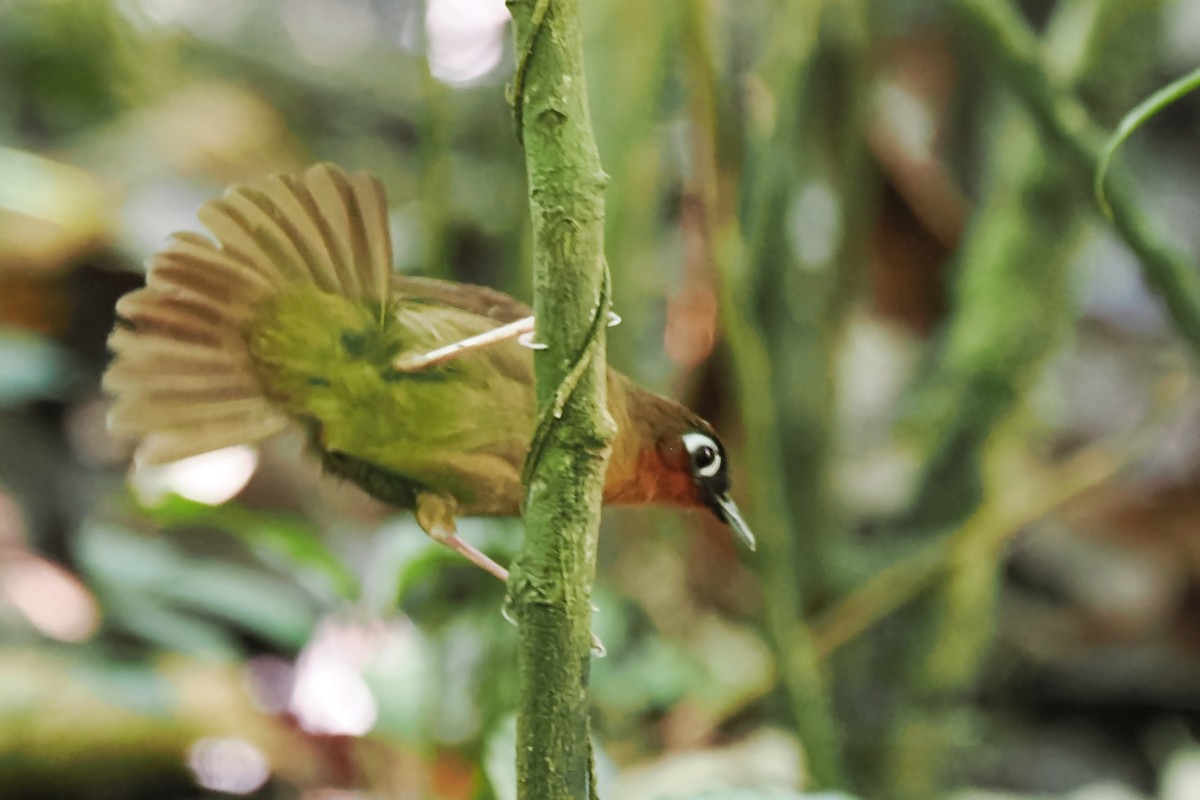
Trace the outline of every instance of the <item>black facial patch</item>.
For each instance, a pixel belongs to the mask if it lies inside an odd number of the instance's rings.
[[[706,432],[694,431],[683,435],[683,443],[689,459],[689,469],[701,500],[707,504],[719,517],[723,518],[717,498],[724,496],[728,492],[730,484],[725,450],[719,441],[712,435]],[[715,469],[711,474],[703,473]]]

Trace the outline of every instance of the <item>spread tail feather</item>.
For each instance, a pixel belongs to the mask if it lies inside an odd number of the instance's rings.
[[[216,240],[192,233],[179,233],[150,260],[146,287],[124,297],[117,305],[119,323],[108,343],[116,358],[104,377],[104,389],[117,397],[108,418],[111,431],[139,439],[135,458],[142,464],[163,463],[242,443],[265,439],[286,427],[288,418],[265,397],[246,346],[245,332],[259,305],[291,285],[304,282],[364,303],[387,303],[392,291],[391,249],[386,200],[380,182],[363,172],[348,175],[335,165],[319,164],[301,176],[273,176],[258,187],[236,186],[200,209],[199,218]]]

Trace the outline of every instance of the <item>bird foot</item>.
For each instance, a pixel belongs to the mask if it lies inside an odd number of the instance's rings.
[[[512,322],[483,333],[423,353],[403,355],[392,363],[394,369],[401,372],[415,372],[444,363],[474,351],[515,338],[523,346],[537,350],[546,349],[548,345],[534,340],[534,317],[530,316]],[[621,323],[621,317],[610,310],[608,326],[613,327]]]
[[[534,326],[533,316],[520,319],[485,332],[423,353],[405,355],[393,362],[393,368],[402,372],[410,372],[417,371],[441,364],[480,349],[515,338],[519,338],[532,333]]]
[[[509,572],[488,556],[464,540],[456,534],[450,533],[433,533],[432,538],[461,554],[474,564],[503,582],[508,582]]]
[[[503,582],[507,583],[509,576],[508,570],[501,566],[484,553],[462,539],[457,534],[440,531],[430,533],[431,538],[451,548],[460,553],[473,563],[491,574]],[[607,656],[607,650],[602,640],[593,632],[591,638],[591,651],[598,659]],[[507,614],[506,619],[513,621]]]
[[[418,524],[433,540],[450,548],[463,555],[472,563],[506,584],[509,578],[509,571],[458,535],[455,520],[457,505],[453,499],[445,496],[424,492],[417,495],[415,514]],[[599,658],[605,657],[607,651],[601,639],[593,633],[591,637],[591,650]]]
[[[414,513],[419,526],[435,541],[448,547],[463,555],[472,563],[504,582],[508,581],[508,571],[488,556],[458,536],[455,519],[457,510],[457,502],[450,497],[428,492],[422,492],[417,495]]]

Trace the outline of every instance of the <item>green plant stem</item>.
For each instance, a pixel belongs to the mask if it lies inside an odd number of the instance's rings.
[[[989,650],[1002,580],[1002,544],[1013,527],[1006,522],[1013,476],[996,467],[1016,445],[1019,414],[1044,363],[1069,333],[1073,313],[1068,270],[1085,227],[1090,174],[1072,157],[1063,157],[1062,140],[1049,135],[1021,108],[1005,108],[991,120],[988,188],[962,245],[954,289],[954,316],[942,341],[935,370],[919,389],[917,411],[931,449],[915,500],[896,526],[901,531],[926,535],[958,530],[939,557],[919,556],[910,569],[888,573],[904,591],[918,593],[936,576],[937,589],[913,614],[921,622],[896,645],[886,668],[893,675],[897,661],[905,666],[890,708],[890,731],[880,757],[871,760],[882,766],[876,783],[898,798],[924,798],[936,794],[967,752],[961,727],[971,716],[959,699],[974,683]],[[1113,57],[1112,39],[1129,38],[1127,28],[1107,24],[1129,7],[1120,0],[1065,0],[1056,6],[1044,43],[1032,37],[1017,48],[1026,56],[1021,85],[1054,93],[1054,121],[1065,126],[1088,118],[1072,92]],[[1007,26],[986,32],[993,52],[1004,48],[989,38],[1001,36],[1021,20],[1002,2],[983,4],[962,0],[959,5]]]
[[[736,285],[729,285],[720,293],[724,326],[734,361],[739,406],[746,431],[746,450],[753,455],[753,466],[746,471],[754,513],[752,525],[759,538],[768,629],[774,642],[783,685],[790,701],[792,716],[806,753],[807,767],[813,788],[832,789],[844,785],[839,728],[834,717],[825,677],[821,671],[812,637],[803,615],[800,587],[793,567],[798,549],[787,505],[784,465],[778,451],[776,410],[769,394],[760,388],[768,383],[772,363],[761,333],[742,309],[746,309]],[[726,253],[725,263],[742,260],[740,243],[731,231],[724,245],[717,246]]]
[[[605,406],[605,324],[610,291],[603,251],[603,189],[605,184],[588,112],[578,0],[510,0],[518,60],[512,99],[526,158],[533,235],[535,338],[547,346],[534,357],[538,424],[526,466],[525,542],[509,584],[520,631],[519,658],[521,677],[517,758],[518,796],[527,800],[595,797],[586,687],[590,665],[590,598],[604,477],[615,429]]]
[[[1139,128],[1186,95],[1200,87],[1200,68],[1155,92],[1124,117],[1105,145],[1099,165],[1094,174],[1094,190],[1097,202],[1106,216],[1112,221],[1112,210],[1106,195],[1106,179],[1113,160],[1120,148]]]
[[[993,555],[1025,528],[1114,478],[1159,443],[1189,383],[1180,375],[1180,380],[1164,382],[1149,420],[1136,430],[1090,446],[1049,469],[1020,469],[1021,479],[1006,485],[1002,494],[985,503],[956,531],[914,555],[881,571],[812,623],[818,657],[823,661],[891,615],[936,586],[939,578],[952,569],[964,556]]]
[[[629,368],[628,374],[641,385],[660,390],[675,386],[679,368],[646,344],[662,340],[661,302],[675,283],[671,271],[662,268],[661,212],[665,187],[669,186],[663,137],[659,135],[665,82],[677,44],[679,5],[674,3],[646,3],[642,0],[612,0],[583,7],[589,41],[619,42],[619,46],[602,46],[588,52],[589,82],[597,141],[612,182],[606,194],[606,250],[614,277],[614,307],[624,319],[619,335],[609,339],[609,358]]]
[[[1113,452],[1113,448],[1098,446],[1081,453],[1045,473],[1037,472],[1009,492],[1005,500],[985,503],[953,535],[927,546],[924,550],[889,567],[855,590],[813,624],[818,657],[824,661],[841,648],[936,585],[937,581],[964,558],[993,557],[995,553],[1017,533],[1087,492],[1111,480],[1136,455],[1135,451]]]
[[[1034,117],[1043,135],[1070,160],[1076,182],[1090,191],[1098,167],[1102,163],[1107,136],[1072,92],[1055,84],[1048,75],[1037,36],[1010,0],[954,0],[953,5],[975,30],[1002,79],[1017,93]],[[1113,226],[1140,261],[1145,281],[1160,297],[1178,334],[1185,340],[1196,358],[1200,358],[1200,271],[1185,253],[1166,238],[1160,225],[1144,212],[1129,182],[1115,174],[1107,180]]]
[[[450,99],[448,89],[431,74],[427,60],[423,61],[420,70],[425,114],[421,128],[421,141],[419,157],[422,230],[427,241],[423,252],[426,272],[434,276],[454,278],[449,261],[450,251],[451,188],[453,180],[453,166]]]
[[[702,0],[691,0],[683,32],[689,73],[696,159],[692,188],[702,209],[702,232],[715,263],[722,322],[735,370],[735,390],[746,435],[745,451],[754,454],[745,473],[753,514],[753,527],[759,537],[767,626],[774,641],[781,679],[805,751],[810,782],[814,788],[835,788],[844,785],[839,732],[803,613],[803,574],[796,570],[811,531],[799,531],[790,513],[788,475],[781,452],[779,411],[769,390],[774,370],[766,336],[754,312],[760,237],[743,238],[742,226],[727,199],[739,166],[729,156],[729,137],[716,110],[722,106],[711,52],[710,6]],[[793,112],[808,69],[822,5],[808,0],[795,0],[783,8],[778,31],[764,61],[763,73],[780,104]],[[772,172],[792,140],[794,116],[780,111],[778,128],[757,130],[748,155],[748,166],[740,172],[751,175],[746,230],[758,232],[777,215],[777,204],[783,200]]]

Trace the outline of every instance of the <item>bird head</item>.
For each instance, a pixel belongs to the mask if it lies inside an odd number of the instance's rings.
[[[610,373],[609,407],[618,421],[618,434],[606,484],[606,501],[617,503],[658,503],[695,508],[706,508],[729,527],[750,550],[755,549],[755,539],[730,494],[730,475],[726,451],[710,424],[680,404],[642,389],[615,373]]]
[[[708,509],[720,520],[728,525],[742,542],[751,550],[755,550],[756,540],[730,494],[730,481],[726,451],[711,428],[697,419],[697,424],[680,433],[662,437],[657,444],[659,456],[669,470],[687,479],[691,486],[691,503]]]

